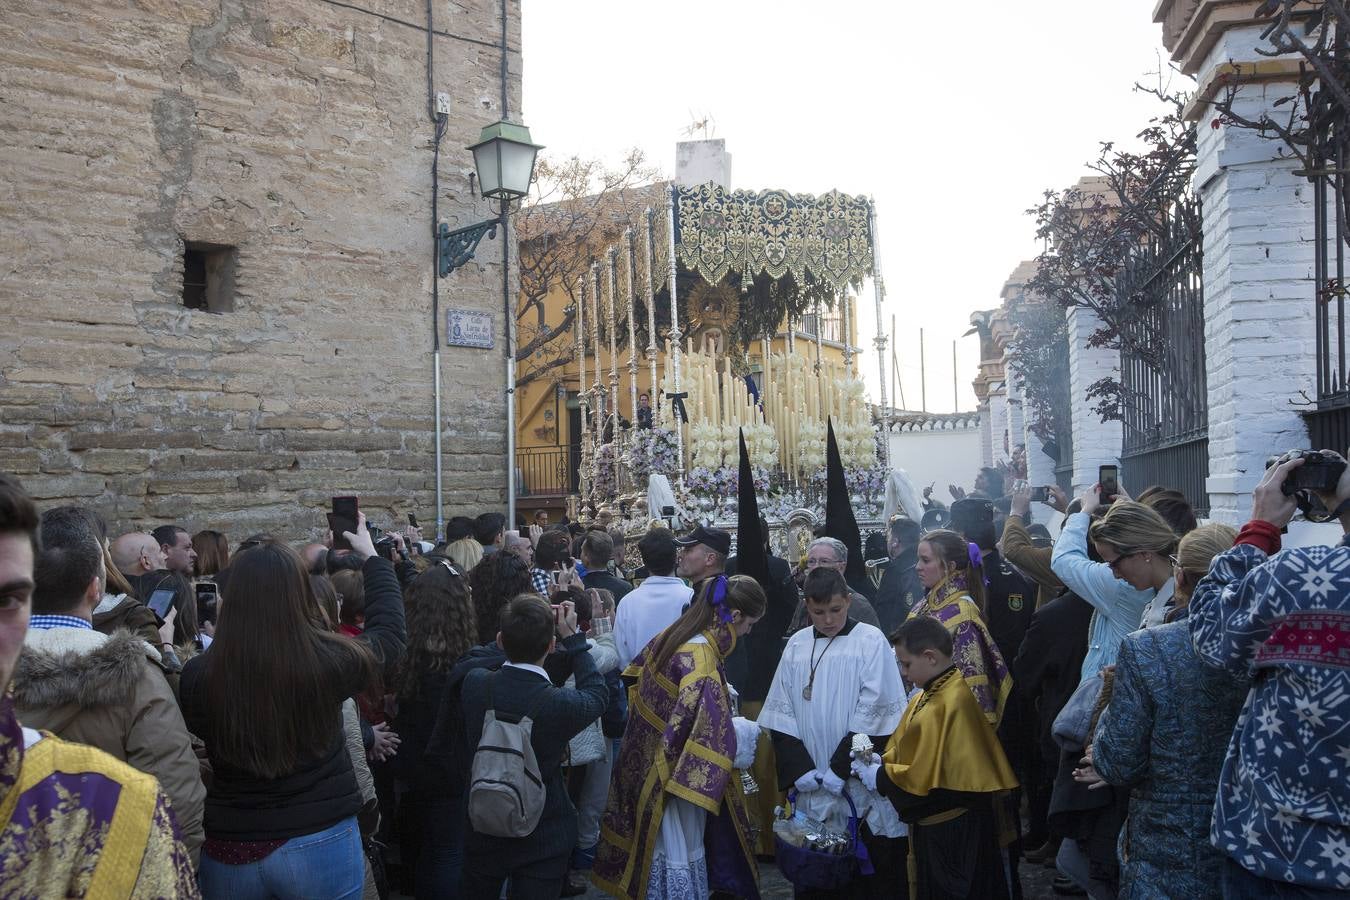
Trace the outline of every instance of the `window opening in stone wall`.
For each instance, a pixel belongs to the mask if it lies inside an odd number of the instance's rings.
[[[229,246],[194,242],[184,242],[183,267],[183,303],[186,308],[218,313],[232,311],[234,307],[235,270],[237,265],[237,248]]]

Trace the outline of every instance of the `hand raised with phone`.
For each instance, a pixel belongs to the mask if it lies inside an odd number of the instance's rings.
[[[558,637],[564,639],[577,632],[577,615],[574,602],[565,600],[560,603],[554,605],[555,623]]]
[[[358,512],[357,519],[357,532],[344,532],[343,535],[350,545],[352,554],[363,560],[376,555],[375,548],[368,529],[365,512]]]

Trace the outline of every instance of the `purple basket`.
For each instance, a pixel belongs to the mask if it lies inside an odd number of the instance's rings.
[[[843,854],[832,854],[789,844],[776,835],[774,839],[776,863],[782,873],[796,888],[806,890],[836,890],[850,884],[860,873],[870,875],[874,871],[865,847],[858,837],[858,818],[855,804],[845,789],[843,795],[850,808],[848,827],[851,845],[850,852]],[[794,806],[797,794],[795,789],[788,792],[788,803]]]

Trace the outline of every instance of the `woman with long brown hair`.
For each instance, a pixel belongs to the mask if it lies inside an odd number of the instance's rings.
[[[686,612],[634,659],[622,677],[634,686],[629,692],[631,708],[603,820],[593,875],[596,885],[619,898],[658,897],[680,900],[707,898],[710,887],[744,897],[755,895],[756,869],[747,834],[748,822],[742,793],[731,786],[732,764],[740,745],[752,755],[758,729],[752,725],[745,736],[738,733],[724,671],[724,660],[764,613],[768,601],[762,588],[749,576],[718,576],[705,580],[702,591]]]
[[[404,864],[414,870],[416,898],[450,897],[457,891],[462,857],[463,827],[457,827],[464,814],[463,805],[425,752],[432,735],[452,667],[474,645],[477,629],[468,576],[449,560],[439,558],[408,587],[405,602],[409,640],[407,652],[392,681],[399,703],[394,729],[403,740],[394,759],[394,772],[406,791],[400,810],[400,841]]]
[[[194,564],[195,575],[199,578],[208,578],[217,574],[229,564],[230,557],[227,538],[222,532],[207,529],[192,535],[191,544],[197,555]]]
[[[952,635],[954,644],[953,659],[978,701],[988,721],[997,728],[1012,686],[1007,664],[989,633],[983,618],[985,587],[981,556],[977,546],[951,530],[935,530],[924,535],[918,546],[916,572],[927,593],[924,599],[912,609],[908,617],[929,616],[941,622]]]
[[[183,667],[180,701],[190,730],[205,740],[214,775],[207,798],[200,880],[204,896],[235,900],[279,896],[357,897],[363,889],[364,859],[356,816],[362,803],[343,736],[342,707],[344,699],[360,692],[373,679],[377,665],[393,663],[402,655],[405,639],[401,594],[392,564],[376,555],[362,514],[355,534],[347,533],[354,554],[362,558],[367,601],[366,630],[356,641],[325,630],[302,558],[283,543],[264,543],[238,554],[231,564],[212,647]]]
[[[495,553],[484,557],[469,572],[477,623],[477,643],[487,643],[496,639],[501,611],[515,596],[534,590],[532,578],[529,569],[521,559],[512,553]]]

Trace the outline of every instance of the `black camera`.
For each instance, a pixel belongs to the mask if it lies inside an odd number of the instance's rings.
[[[1334,494],[1347,467],[1347,462],[1338,455],[1327,451],[1295,451],[1304,463],[1291,471],[1280,487],[1284,495],[1294,497],[1300,511],[1307,521],[1318,523],[1328,521],[1334,516],[1333,512],[1327,509],[1318,494],[1327,493]],[[1272,456],[1266,460],[1267,470],[1283,461],[1283,457]]]
[[[1291,497],[1301,491],[1308,491],[1322,493],[1334,493],[1347,467],[1347,462],[1336,454],[1326,451],[1297,450],[1298,456],[1304,461],[1302,465],[1292,470],[1281,486],[1282,493]],[[1265,464],[1267,469],[1282,462],[1282,457],[1270,457]]]

